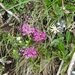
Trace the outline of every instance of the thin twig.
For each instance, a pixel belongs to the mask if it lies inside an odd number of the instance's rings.
[[[0,3],[0,6],[8,13],[12,16],[16,18],[20,24],[20,19],[13,13],[7,9],[6,9],[2,3]]]
[[[51,19],[50,17],[46,26],[47,27],[48,27],[51,20]]]
[[[2,15],[0,13],[0,24],[3,24]]]
[[[62,6],[63,10],[65,10],[64,1],[65,0],[62,0]]]
[[[69,67],[67,71],[67,74],[70,75],[71,75],[73,69],[75,64],[75,51],[74,53],[71,60]]]
[[[12,20],[13,16],[11,16],[7,21],[0,26],[0,28],[2,28],[8,25]]]
[[[64,64],[64,61],[62,60],[58,70],[56,75],[59,75],[63,64]]]
[[[62,0],[62,8],[65,12],[66,13],[70,13],[70,11],[66,10],[64,3],[64,0]]]
[[[51,35],[50,37],[47,33],[47,37],[48,37],[51,43],[52,40]]]
[[[21,2],[18,4],[17,4],[10,8],[8,9],[12,9],[23,4],[27,3],[31,1],[39,2],[39,0],[27,0],[23,2]]]

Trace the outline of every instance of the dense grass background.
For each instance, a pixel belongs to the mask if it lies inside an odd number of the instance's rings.
[[[14,16],[12,19],[9,23],[2,27],[0,27],[0,59],[1,57],[0,63],[1,61],[0,71],[1,75],[3,73],[8,73],[9,71],[9,75],[56,75],[59,70],[58,70],[61,65],[62,62],[63,64],[60,73],[60,75],[67,75],[67,71],[72,57],[74,52],[75,52],[75,32],[74,34],[75,28],[74,24],[75,18],[75,0],[0,0],[0,2],[4,5],[5,9],[0,6],[0,15],[1,13],[0,20],[0,25],[3,25],[10,17],[14,15],[12,15],[8,12],[6,11],[10,11],[21,21],[19,22]],[[20,35],[22,34],[22,29],[18,30],[18,26],[19,27],[21,28],[23,24],[28,24],[33,26],[39,28],[39,30],[46,33],[46,39],[43,41],[34,42],[32,37],[28,35],[24,36]],[[19,55],[19,51],[22,47],[26,48],[28,47],[32,47],[36,48],[37,52],[37,56],[36,58],[32,58],[26,59],[25,56],[21,55]],[[60,32],[55,34],[51,31],[51,27],[54,25],[56,26],[58,22],[63,26],[64,23],[65,27],[65,28],[62,33],[61,29]],[[8,64],[5,62],[8,62],[9,59],[12,63]],[[21,37],[21,39],[19,40],[16,39],[19,37]],[[72,70],[73,72],[75,68],[73,66]],[[62,23],[63,21],[63,24]],[[72,26],[74,27],[71,27]],[[62,28],[63,30],[63,27]]]

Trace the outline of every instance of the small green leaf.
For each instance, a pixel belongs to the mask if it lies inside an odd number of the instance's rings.
[[[74,5],[70,3],[69,3],[67,4],[66,5],[66,9],[70,10],[74,12],[75,12],[75,5]]]
[[[9,26],[13,26],[14,24],[15,23],[10,23]]]
[[[64,71],[65,73],[68,67],[69,63],[66,63],[62,68],[61,72],[63,75]]]
[[[65,55],[65,46],[63,42],[59,41],[58,48],[59,49],[62,56],[63,58]]]
[[[18,53],[18,51],[17,50],[13,50],[12,54],[14,58],[18,59],[19,58]]]
[[[58,39],[54,39],[51,43],[50,46],[57,46],[59,42],[59,40]]]
[[[66,39],[67,43],[70,43],[71,41],[71,36],[69,31],[67,31],[66,34]]]

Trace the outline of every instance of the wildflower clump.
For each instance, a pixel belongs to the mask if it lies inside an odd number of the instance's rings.
[[[33,41],[37,41],[36,42],[45,40],[46,38],[46,33],[41,31],[39,28],[33,27],[32,26],[32,25],[27,24],[23,24],[22,27],[22,36],[29,35],[31,35],[29,36],[33,38]],[[26,48],[21,48],[23,49],[19,50],[19,54],[25,55],[24,56],[28,59],[29,58],[33,58],[37,56],[37,53],[35,48],[33,47],[27,47],[29,48],[24,49]]]
[[[23,49],[22,48],[19,52],[19,54],[23,54],[27,59],[30,58],[35,58],[37,55],[36,49],[32,47],[29,48]]]
[[[33,37],[33,40],[36,41],[41,41],[45,40],[46,36],[46,33],[39,30],[39,28],[35,28],[30,25],[26,24],[25,23],[22,27],[22,34],[24,37],[27,33],[28,34]]]

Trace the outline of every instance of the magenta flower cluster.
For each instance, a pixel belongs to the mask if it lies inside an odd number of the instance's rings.
[[[32,47],[29,48],[23,49],[22,48],[19,52],[19,54],[21,54],[26,55],[24,56],[28,59],[29,58],[35,58],[37,55],[36,49]]]
[[[31,35],[32,36],[33,36],[34,41],[41,41],[45,40],[46,36],[46,33],[41,31],[37,28],[32,27],[31,25],[25,24],[23,25],[22,26],[22,34],[23,36],[27,34]]]
[[[22,26],[22,34],[23,36],[29,34],[30,34],[30,35],[34,33],[34,29],[31,25],[25,24],[23,25]]]
[[[46,39],[46,33],[39,30],[39,28],[35,28],[31,26],[33,25],[25,24],[23,24],[22,27],[22,36],[24,36],[28,34],[33,38],[33,40],[37,42],[38,41],[42,41]],[[25,55],[24,56],[28,59],[29,58],[33,58],[37,56],[37,53],[35,48],[31,47],[29,48],[25,48],[27,49],[21,48],[23,49],[19,50],[19,54]]]
[[[41,41],[45,40],[46,36],[46,33],[45,32],[41,32],[38,28],[35,28],[35,31],[33,35],[34,41]]]

